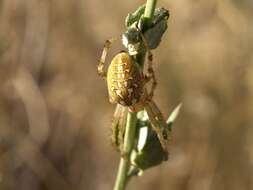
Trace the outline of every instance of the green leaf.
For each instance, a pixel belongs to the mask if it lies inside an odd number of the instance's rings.
[[[168,19],[170,15],[169,11],[167,9],[163,8],[157,8],[155,11],[153,19],[153,25],[155,25],[161,21],[164,20],[168,20]]]
[[[180,103],[172,112],[167,120],[167,122],[166,122],[168,126],[169,129],[172,130],[172,126],[178,116],[182,106],[182,103]]]
[[[135,28],[137,22],[138,27],[142,30],[147,41],[148,45],[150,49],[154,49],[157,48],[161,41],[161,39],[163,35],[167,28],[167,21],[169,17],[169,11],[163,8],[159,8],[155,9],[155,10],[152,22],[149,26],[148,28],[143,28],[144,20],[144,19],[143,15],[145,10],[145,5],[141,5],[134,13],[129,13],[127,17],[126,18],[125,24],[127,28],[127,30],[125,33],[130,43],[136,42],[136,34],[133,33],[133,28]]]
[[[150,49],[154,49],[157,48],[161,41],[162,36],[166,30],[167,28],[167,22],[166,20],[162,20],[162,21],[158,23],[152,28],[148,30],[144,33],[144,35],[147,41],[148,45],[148,46]]]
[[[125,24],[127,28],[131,26],[136,22],[138,22],[144,13],[145,9],[145,4],[141,6],[135,11],[136,12],[130,13],[128,14],[125,21]]]
[[[138,122],[137,120],[138,138],[137,147],[133,151],[131,155],[131,162],[133,165],[131,169],[129,174],[130,176],[137,175],[142,175],[143,171],[152,167],[156,166],[160,164],[168,159],[168,154],[164,152],[156,133],[152,130],[150,121],[149,120],[147,113],[144,109],[143,111],[138,112],[137,116]],[[181,102],[172,112],[169,117],[167,121],[168,128],[171,130],[174,123],[179,113],[182,106]]]
[[[138,135],[137,139],[138,139],[137,145],[131,155],[131,162],[133,166],[132,167],[129,175],[133,176],[134,175],[140,175],[144,172],[143,171],[147,169],[155,166],[161,164],[161,162],[167,160],[167,153],[165,153],[162,147],[155,131],[151,128],[151,124],[148,117],[148,116],[145,110],[138,112],[137,117],[138,121],[137,122]]]
[[[162,148],[156,133],[149,127],[148,134],[145,145],[142,149],[141,151],[137,152],[136,156],[133,161],[134,161],[134,164],[141,170],[145,170],[151,167],[158,165],[163,161],[167,160],[167,153],[164,152],[163,148]]]
[[[155,12],[153,20],[152,25],[149,29],[144,32],[144,35],[148,43],[148,45],[150,49],[154,49],[157,48],[161,41],[163,35],[167,29],[167,21],[169,17],[169,11],[163,8],[157,8],[155,11]]]

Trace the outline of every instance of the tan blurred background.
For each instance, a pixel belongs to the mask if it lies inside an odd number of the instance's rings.
[[[105,82],[96,75],[97,62],[100,57],[104,41],[111,37],[120,35],[124,30],[124,20],[126,15],[145,2],[144,0],[135,1],[63,0],[1,0],[0,5],[0,190],[111,190],[114,183],[119,157],[110,145],[110,123],[115,106],[109,104]],[[174,128],[174,138],[169,161],[158,167],[150,169],[140,178],[135,178],[129,182],[128,189],[144,190],[249,190],[253,189],[253,56],[253,0],[211,0],[181,0],[173,1],[159,0],[157,4],[170,10],[171,16],[168,23],[169,27],[159,48],[154,51],[156,72],[158,80],[158,86],[155,96],[155,100],[166,117],[179,102],[183,102],[183,108]],[[110,57],[122,47],[117,44],[112,49]]]

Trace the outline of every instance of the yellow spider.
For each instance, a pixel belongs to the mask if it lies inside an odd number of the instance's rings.
[[[115,39],[108,40],[106,41],[98,67],[98,74],[107,80],[108,91],[109,95],[109,101],[114,104],[117,104],[116,110],[114,116],[114,125],[119,124],[120,128],[119,133],[120,138],[123,143],[124,134],[125,118],[127,110],[131,112],[137,112],[141,110],[145,109],[148,115],[154,131],[156,132],[162,147],[167,154],[167,147],[168,137],[169,131],[165,120],[160,111],[152,99],[156,85],[157,84],[153,68],[152,67],[152,54],[148,47],[148,46],[143,34],[138,30],[142,41],[147,51],[148,55],[148,65],[147,74],[144,74],[141,67],[139,65],[136,60],[137,51],[131,51],[131,48],[134,49],[135,45],[130,43],[127,46],[129,51],[122,51],[114,56],[106,72],[104,67],[107,54],[112,43]],[[152,80],[151,89],[149,93],[146,88],[146,84]],[[114,127],[112,132],[116,133]],[[123,43],[127,40],[123,38]]]

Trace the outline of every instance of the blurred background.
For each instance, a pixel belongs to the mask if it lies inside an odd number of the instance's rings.
[[[127,13],[134,11],[145,0],[131,1],[67,0],[63,1],[51,0],[0,0],[0,190],[112,190],[120,157],[110,144],[110,125],[115,106],[109,103],[106,84],[97,74],[97,65],[105,40],[122,34],[125,29],[124,22]],[[253,0],[211,0],[180,0],[174,1],[158,0],[158,7],[164,7],[170,10],[171,16],[168,22],[168,29],[159,48],[153,51],[158,85],[154,98],[166,117],[182,101],[183,108],[174,126],[172,143],[169,161],[146,171],[142,177],[132,179],[127,189],[150,190],[154,189],[165,190],[247,190],[253,189],[253,82]],[[109,59],[123,47],[117,42],[112,48]]]

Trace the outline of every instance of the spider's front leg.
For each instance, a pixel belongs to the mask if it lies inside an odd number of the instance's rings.
[[[150,91],[148,94],[148,99],[151,100],[152,100],[153,96],[154,96],[154,92],[157,85],[157,81],[155,75],[152,65],[153,60],[153,56],[151,52],[150,51],[149,49],[148,51],[148,68],[147,75],[145,75],[146,80],[147,82],[151,80],[152,80],[152,83]]]
[[[108,40],[107,39],[104,45],[103,51],[101,57],[99,61],[98,68],[97,68],[98,70],[98,74],[105,79],[106,79],[107,75],[107,71],[106,73],[104,66],[105,66],[105,61],[110,48],[112,43],[118,39],[119,38],[112,38]]]
[[[157,86],[157,83],[154,70],[153,67],[153,54],[152,54],[147,42],[147,41],[145,37],[142,33],[143,32],[140,32],[140,36],[141,36],[143,42],[148,54],[148,65],[147,74],[145,76],[145,84],[149,82],[151,79],[152,81],[152,83],[150,92],[148,94],[148,100],[152,100],[156,86]]]

